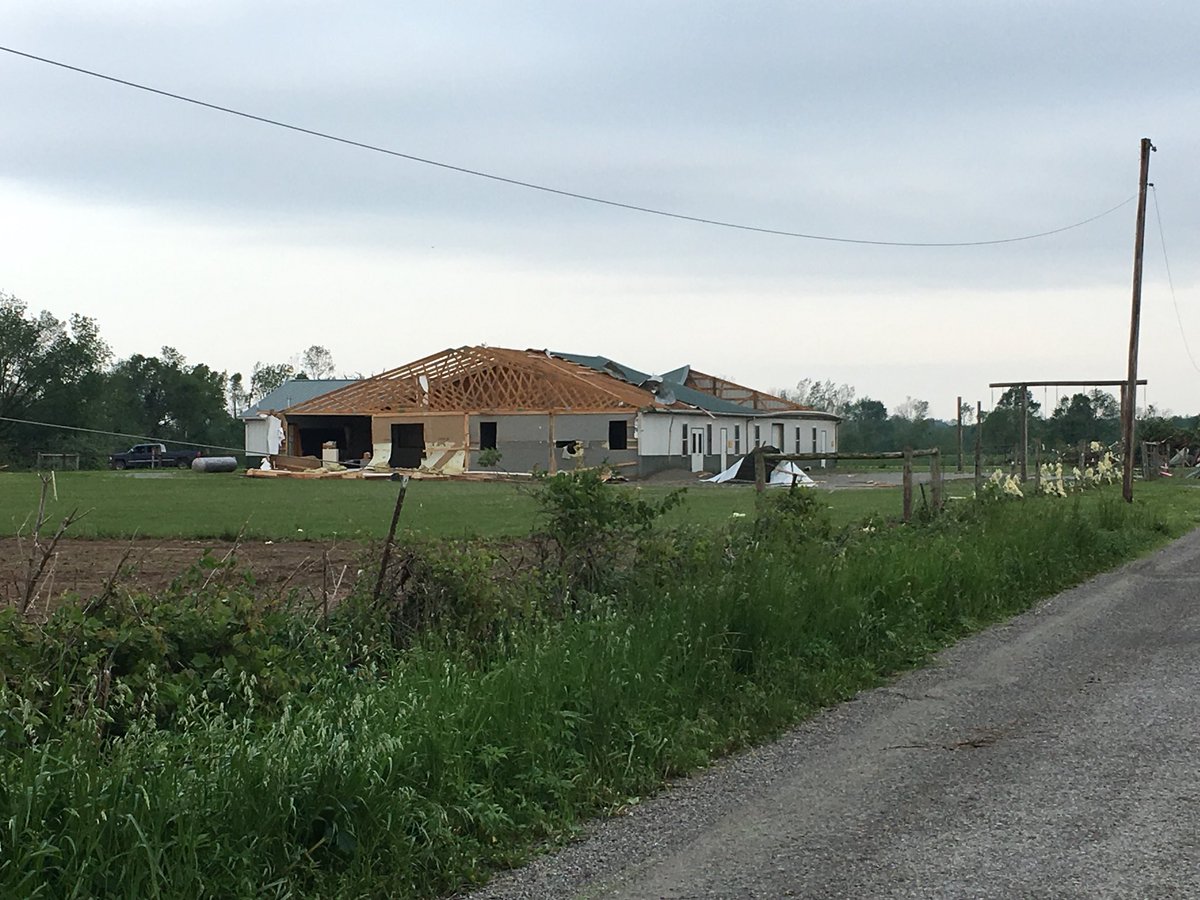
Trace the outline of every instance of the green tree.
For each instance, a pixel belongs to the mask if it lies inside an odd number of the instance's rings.
[[[189,365],[181,354],[169,347],[163,347],[160,357],[148,357],[137,354],[117,363],[109,374],[108,412],[113,431],[149,436],[166,442],[201,443],[229,447],[240,446],[239,423],[230,414],[226,405],[227,377],[203,364]]]
[[[255,404],[271,391],[280,386],[296,375],[295,367],[288,363],[268,364],[256,362],[253,368],[250,381],[248,401]]]
[[[864,452],[895,449],[892,446],[892,430],[886,406],[879,401],[865,396],[847,405],[844,414],[845,420],[839,429],[839,447],[848,452]]]
[[[1021,441],[1021,390],[1017,386],[1006,390],[997,402],[994,409],[985,415],[983,426],[983,441],[987,452],[1015,453]],[[1040,429],[1040,420],[1037,415],[1042,405],[1034,399],[1032,392],[1026,389],[1025,397],[1030,423],[1030,443],[1038,437]]]
[[[792,389],[779,390],[777,395],[801,405],[842,415],[853,402],[856,391],[854,387],[847,384],[837,384],[831,380],[822,381],[813,379],[803,379]]]
[[[242,373],[236,372],[228,377],[227,386],[228,401],[231,415],[237,417],[241,411],[250,405],[250,393],[244,383]]]
[[[930,443],[933,422],[927,417],[929,402],[908,396],[897,406],[891,419],[892,439],[898,446],[920,448]]]
[[[12,295],[0,293],[0,418],[0,456],[11,462],[32,462],[37,450],[88,452],[94,442],[81,433],[49,429],[3,419],[22,419],[88,428],[97,425],[98,407],[96,401],[102,389],[102,369],[111,354],[92,319],[74,314],[65,323],[46,311],[31,316],[25,303]]]
[[[300,371],[311,379],[325,379],[332,378],[335,370],[332,354],[325,347],[318,345],[312,345],[302,353]]]

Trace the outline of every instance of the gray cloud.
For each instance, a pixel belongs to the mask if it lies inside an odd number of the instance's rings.
[[[612,199],[763,226],[872,239],[977,241],[1057,227],[1109,207],[1135,192],[1138,138],[1149,134],[1163,150],[1153,161],[1181,285],[1192,282],[1200,187],[1192,162],[1200,151],[1200,63],[1193,47],[1200,11],[1193,3],[1064,2],[791,4],[639,3],[574,4],[72,3],[10,0],[0,12],[1,43],[163,88],[411,153]],[[968,250],[920,250],[815,244],[666,221],[516,189],[267,128],[0,54],[1,173],[10,181],[70,202],[116,206],[246,231],[274,244],[459,257],[559,276],[666,279],[695,291],[829,295],[1071,290],[1127,283],[1132,244],[1132,207],[1085,228],[1038,242]]]

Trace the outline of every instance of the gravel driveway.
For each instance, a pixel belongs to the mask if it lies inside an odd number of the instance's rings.
[[[622,816],[595,825],[585,840],[493,883],[473,898],[592,898],[1101,898],[1200,897],[1200,535],[1198,530],[1156,554],[1046,601],[1030,612],[943,652],[932,667],[903,677],[812,719],[778,741],[722,763]]]

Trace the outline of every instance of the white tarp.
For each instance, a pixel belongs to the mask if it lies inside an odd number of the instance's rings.
[[[800,466],[791,461],[783,460],[776,464],[769,476],[767,482],[768,486],[790,486],[794,483],[799,486],[814,487],[815,483],[803,470]],[[711,483],[722,483],[730,481],[736,477],[741,466],[750,457],[744,457],[735,462],[723,472],[704,480]],[[753,480],[752,475],[753,471],[752,464],[746,467],[752,476],[748,479],[743,476],[743,480]]]
[[[269,415],[265,417],[267,422],[267,452],[271,455],[279,455],[284,439],[284,434],[281,420],[273,415]]]

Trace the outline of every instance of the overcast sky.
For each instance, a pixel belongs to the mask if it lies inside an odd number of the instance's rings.
[[[1200,413],[1199,373],[1184,344],[1200,357],[1197,250],[1200,245],[1200,5],[1193,0],[1052,2],[474,3],[5,0],[0,7],[0,45],[415,156],[618,201],[774,229],[880,241],[945,242],[1008,238],[1057,228],[1092,217],[1137,194],[1139,139],[1151,136],[1159,150],[1150,160],[1179,307],[1172,304],[1153,200],[1149,203],[1140,374],[1150,380],[1148,401],[1180,413]],[[91,315],[119,357],[174,346],[191,361],[248,375],[256,362],[286,361],[313,343],[327,346],[341,372],[371,374],[456,345],[477,344],[601,354],[654,373],[685,364],[759,388],[790,387],[803,378],[836,379],[892,407],[911,395],[931,401],[931,415],[952,418],[955,395],[991,406],[990,380],[1123,378],[1128,343],[1135,204],[1066,233],[1026,242],[967,248],[883,247],[801,240],[660,218],[519,188],[300,135],[0,53],[0,290],[57,315]]]

